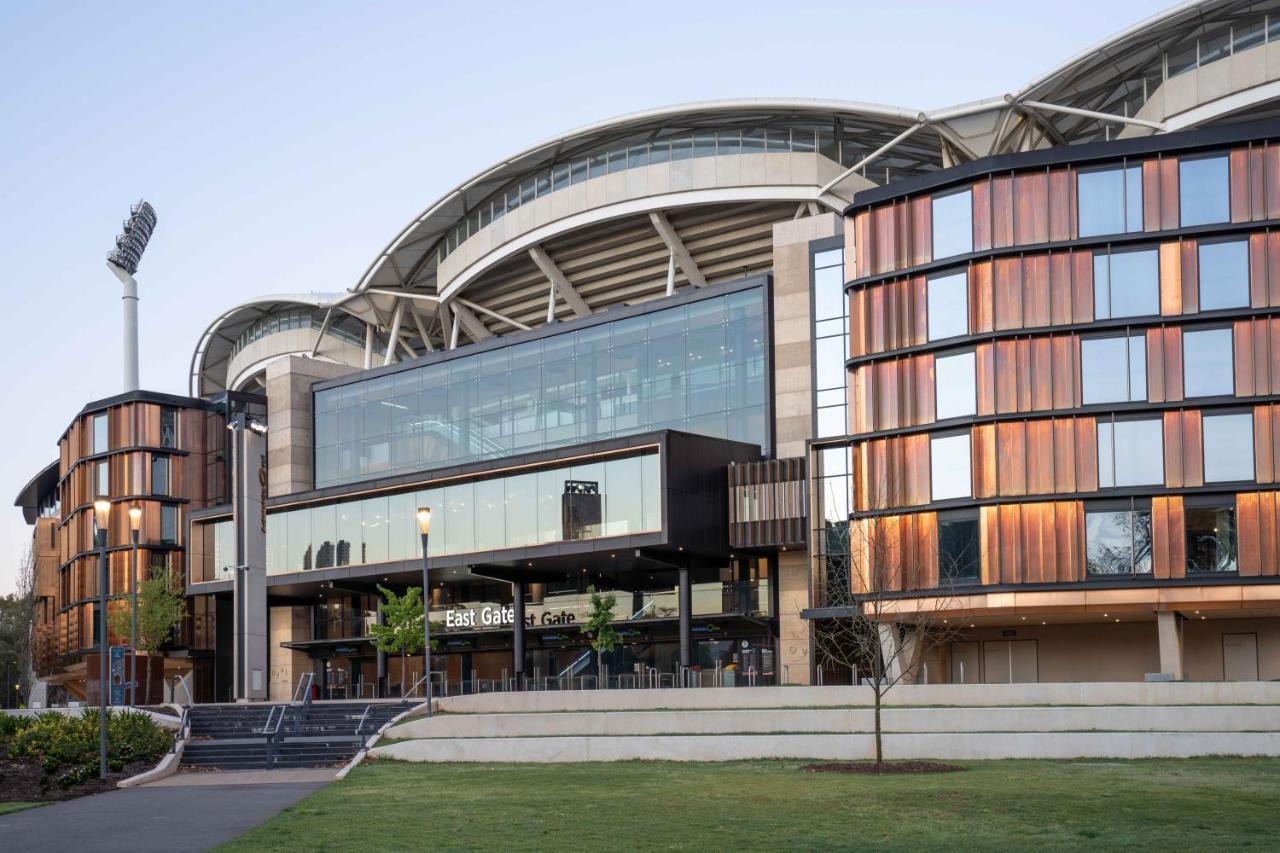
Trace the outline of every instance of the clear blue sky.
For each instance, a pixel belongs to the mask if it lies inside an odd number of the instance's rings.
[[[161,220],[140,271],[142,384],[150,390],[185,393],[188,363],[199,333],[218,312],[250,297],[272,292],[346,290],[409,219],[465,178],[509,154],[563,130],[627,112],[684,101],[767,95],[850,99],[926,109],[1008,93],[1102,39],[1167,7],[1157,0],[1077,0],[1068,6],[1035,2],[819,2],[479,3],[367,2],[4,3],[0,13],[0,169],[5,203],[0,211],[6,333],[0,336],[0,393],[8,412],[0,426],[0,496],[7,507],[25,482],[56,455],[56,440],[83,403],[120,391],[118,285],[103,262],[131,202],[146,196]],[[0,513],[0,593],[9,591],[30,535],[16,507]]]

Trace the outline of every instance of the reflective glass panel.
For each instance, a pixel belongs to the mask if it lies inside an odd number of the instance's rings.
[[[1082,399],[1085,404],[1147,400],[1145,341],[1145,335],[1100,338],[1086,338],[1081,341],[1081,355],[1083,390]]]
[[[1094,575],[1139,574],[1152,572],[1151,510],[1124,510],[1113,511],[1090,511],[1086,513],[1087,571]]]
[[[1204,415],[1203,420],[1204,476],[1206,482],[1252,481],[1255,477],[1253,454],[1253,416],[1249,413],[1233,413],[1217,415]]]
[[[970,351],[947,356],[940,356],[935,359],[936,415],[937,420],[976,414],[975,365],[975,353]]]
[[[971,486],[970,437],[969,432],[955,435],[933,437],[930,442],[931,464],[932,501],[971,496]]]
[[[1163,482],[1163,432],[1161,419],[1120,420],[1119,421],[1099,420],[1097,426],[1099,487],[1104,488],[1159,484]]]
[[[1188,398],[1194,397],[1232,395],[1234,391],[1233,370],[1234,359],[1232,328],[1188,330],[1183,331],[1184,396]]]
[[[1198,274],[1200,310],[1205,311],[1248,306],[1250,302],[1249,285],[1249,266],[1248,243],[1244,239],[1224,242],[1200,243],[1198,250]]]
[[[967,272],[961,272],[930,278],[927,283],[927,319],[928,339],[931,341],[968,334],[968,297]]]
[[[1236,510],[1233,503],[1218,506],[1188,506],[1184,512],[1186,537],[1187,573],[1237,572]]]
[[[1180,225],[1184,227],[1228,221],[1230,217],[1229,198],[1228,158],[1223,155],[1203,158],[1184,159],[1179,162]]]
[[[973,219],[972,212],[972,194],[970,190],[965,190],[941,196],[935,196],[932,200],[932,256],[934,260],[961,254],[972,252]]]

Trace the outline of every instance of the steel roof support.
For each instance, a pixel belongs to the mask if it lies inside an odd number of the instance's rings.
[[[456,341],[457,327],[460,323],[475,341],[479,341],[494,336],[475,315],[469,308],[462,304],[456,299],[449,305],[455,317],[453,335]]]
[[[470,309],[511,325],[520,330],[525,331],[530,330],[529,326],[500,313],[459,296],[454,298],[456,302]]]
[[[322,341],[331,321],[334,308],[332,304],[326,311],[322,324],[318,332],[310,354],[310,358],[316,358]]]
[[[410,315],[413,320],[421,340],[422,340],[427,352],[431,352],[435,349],[422,318],[414,306],[410,305],[409,310]]]
[[[384,366],[391,364],[395,356],[395,345],[399,340],[401,324],[402,324],[405,304],[404,299],[396,299],[389,336],[389,343],[384,358]]]
[[[571,308],[577,317],[589,316],[592,312],[590,308],[549,255],[539,244],[529,248],[529,255],[535,264],[552,285],[552,300],[557,292]]]
[[[705,287],[707,282],[677,232],[666,217],[664,213],[656,211],[649,214],[651,222],[690,283],[697,288]]]

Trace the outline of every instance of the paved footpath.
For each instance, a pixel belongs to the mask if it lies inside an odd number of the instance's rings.
[[[0,816],[0,838],[17,842],[12,849],[30,853],[62,853],[68,850],[90,850],[96,853],[173,853],[209,850],[264,822],[332,780],[333,769],[323,771],[282,771],[235,773],[183,773],[157,783],[61,802]]]

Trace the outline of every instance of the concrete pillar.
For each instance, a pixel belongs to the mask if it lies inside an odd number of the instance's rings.
[[[1175,680],[1183,680],[1182,616],[1175,611],[1162,611],[1157,613],[1158,639],[1161,671],[1171,676]]]
[[[680,653],[679,659],[682,670],[690,665],[691,657],[691,588],[688,567],[680,567],[678,574],[679,643]]]
[[[525,586],[524,582],[517,581],[512,583],[513,607],[513,648],[512,652],[513,664],[512,671],[518,686],[524,673],[525,653]]]
[[[338,377],[356,371],[355,367],[296,356],[290,356],[269,363],[266,370],[267,420],[269,427],[267,479],[269,496],[274,497],[312,489],[314,485],[314,444],[312,398],[312,386],[319,381]]]
[[[376,664],[377,680],[376,691],[379,698],[387,696],[387,662],[386,653],[379,648],[377,652]],[[380,626],[385,624],[382,601],[379,597],[377,608],[377,622]]]

